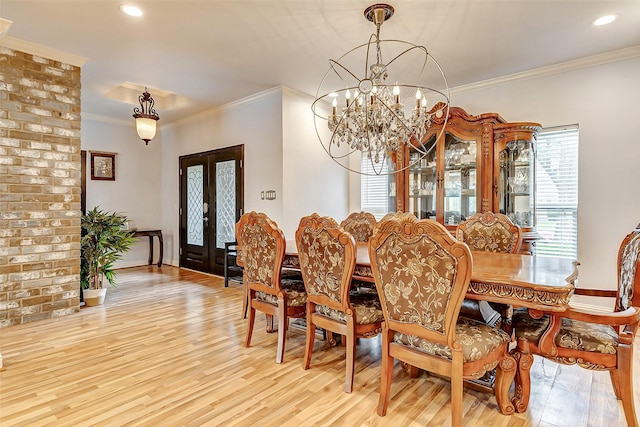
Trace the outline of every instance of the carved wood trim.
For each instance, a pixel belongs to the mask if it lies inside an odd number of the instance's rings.
[[[525,289],[507,284],[492,284],[474,281],[471,281],[469,286],[468,291],[478,295],[482,295],[490,298],[483,298],[491,301],[507,303],[511,303],[517,306],[527,306],[533,308],[540,306],[544,307],[545,311],[553,311],[550,307],[557,307],[559,311],[565,311],[567,304],[574,288],[569,288],[559,289],[555,292],[548,290]]]

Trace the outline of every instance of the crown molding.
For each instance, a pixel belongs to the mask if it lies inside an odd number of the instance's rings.
[[[135,127],[135,120],[126,120],[97,114],[85,112],[81,112],[81,119],[89,120],[111,124],[120,125],[130,127]]]
[[[251,103],[260,99],[265,98],[277,93],[282,93],[283,85],[274,87],[223,105],[193,115],[189,117],[166,124],[165,128],[169,129],[204,119],[205,119],[215,114],[247,104]]]
[[[489,88],[516,81],[525,80],[583,69],[589,67],[640,57],[640,44],[632,47],[617,50],[548,66],[525,71],[482,81],[459,86],[450,89],[450,93],[454,94]]]
[[[10,49],[19,51],[68,64],[79,67],[82,67],[87,60],[87,58],[77,55],[61,51],[34,43],[8,36],[0,37],[0,45]]]

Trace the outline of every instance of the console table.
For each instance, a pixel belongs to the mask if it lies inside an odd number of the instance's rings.
[[[163,238],[161,230],[135,230],[133,233],[133,237],[143,237],[148,236],[149,240],[149,252],[148,265],[153,265],[153,236],[157,237],[159,242],[159,258],[157,264],[158,267],[161,267],[163,262]]]

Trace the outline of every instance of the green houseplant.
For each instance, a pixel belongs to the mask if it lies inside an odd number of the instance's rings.
[[[105,281],[114,287],[116,274],[113,268],[113,263],[121,258],[123,253],[129,250],[135,240],[132,233],[124,228],[128,218],[120,213],[105,211],[96,206],[81,217],[82,236],[81,241],[81,284],[86,305],[98,305],[102,303],[106,294]]]

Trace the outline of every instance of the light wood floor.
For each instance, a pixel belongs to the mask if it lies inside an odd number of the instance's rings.
[[[0,426],[53,426],[124,425],[174,426],[226,425],[251,426],[377,426],[448,425],[450,391],[448,382],[424,373],[412,380],[396,365],[388,414],[384,419],[376,414],[380,369],[380,339],[364,339],[358,344],[354,392],[348,395],[342,391],[345,371],[344,347],[331,348],[318,339],[310,370],[302,370],[304,332],[291,328],[284,364],[275,365],[276,334],[266,334],[264,315],[258,318],[251,348],[243,347],[246,324],[241,318],[241,290],[236,283],[225,289],[221,279],[167,266],[159,269],[154,266],[119,270],[119,288],[109,290],[105,304],[101,307],[83,308],[79,314],[0,329],[0,349],[6,368],[0,375]],[[528,413],[502,416],[491,394],[464,390],[464,425],[469,426],[624,426],[623,411],[613,393],[608,374],[536,359],[532,374],[532,397]],[[639,355],[635,350],[636,373],[640,366]],[[634,388],[640,391],[640,381],[636,375]]]

